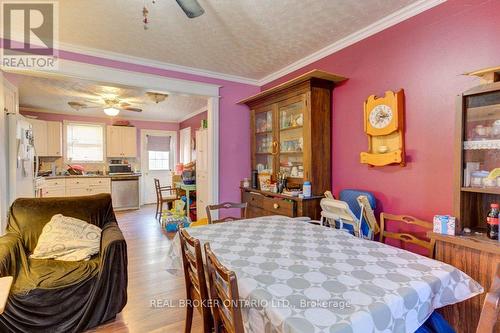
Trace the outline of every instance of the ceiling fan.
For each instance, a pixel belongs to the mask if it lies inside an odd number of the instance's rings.
[[[183,10],[187,17],[192,18],[194,18],[200,16],[205,12],[204,10],[198,2],[197,0],[176,0],[176,1],[181,8]]]
[[[109,116],[116,116],[122,111],[142,112],[141,108],[131,106],[131,104],[121,100],[118,98],[106,98],[101,101],[103,102],[93,101],[87,101],[88,103],[95,104],[104,104],[100,105],[92,106],[94,105],[89,105],[85,103],[77,101],[71,101],[67,104],[73,109],[77,111],[84,109],[102,108],[105,114]]]
[[[202,6],[198,2],[198,0],[176,0],[177,3],[184,12],[188,18],[195,18],[202,15],[205,11]],[[143,16],[144,29],[147,30],[148,28],[149,20],[148,16],[149,12],[148,8],[144,4],[142,12]],[[155,4],[157,0],[152,0],[152,3]]]

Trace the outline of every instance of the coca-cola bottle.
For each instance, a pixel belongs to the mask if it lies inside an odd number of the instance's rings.
[[[487,219],[487,236],[491,239],[498,240],[499,238],[499,204],[497,203],[492,203],[490,206],[490,211],[488,212]]]

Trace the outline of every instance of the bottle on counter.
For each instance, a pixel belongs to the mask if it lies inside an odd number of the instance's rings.
[[[310,181],[305,181],[303,184],[303,197],[311,197],[312,195],[312,186]]]
[[[488,238],[496,240],[500,239],[499,238],[499,204],[497,203],[492,203],[490,206],[490,211],[488,212],[487,219],[487,234]]]

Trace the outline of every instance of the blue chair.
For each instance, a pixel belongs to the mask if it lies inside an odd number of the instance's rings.
[[[369,205],[370,205],[372,210],[375,210],[376,206],[376,200],[373,193],[365,191],[352,189],[345,189],[340,192],[339,196],[339,200],[346,202],[351,210],[353,214],[356,218],[360,220],[361,226],[361,237],[369,239],[373,239],[374,231],[364,216],[363,216],[360,203],[358,201],[358,196],[365,196],[368,200]],[[349,230],[352,234],[354,231],[350,225],[345,225],[345,228]]]

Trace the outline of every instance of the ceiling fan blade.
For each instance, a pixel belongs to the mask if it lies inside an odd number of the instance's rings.
[[[189,18],[193,18],[197,17],[201,15],[205,12],[203,8],[200,5],[197,0],[175,0],[187,16]]]
[[[123,108],[122,109],[122,110],[127,111],[138,112],[142,112],[143,110],[139,108],[131,107],[125,107]]]
[[[121,108],[125,108],[131,106],[131,104],[126,102],[120,102],[120,104],[119,104]]]

